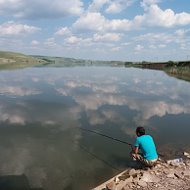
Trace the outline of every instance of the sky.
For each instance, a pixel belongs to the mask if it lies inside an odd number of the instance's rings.
[[[180,60],[190,60],[190,0],[52,0],[0,0],[0,51],[11,51],[24,53],[30,55],[38,55],[55,56],[77,58],[97,60],[145,61],[157,61]]]

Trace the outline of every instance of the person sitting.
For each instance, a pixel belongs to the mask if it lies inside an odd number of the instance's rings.
[[[145,133],[145,129],[142,127],[137,127],[136,130],[136,134],[137,136],[136,141],[133,148],[132,152],[132,156],[133,160],[135,160],[139,161],[144,165],[150,167],[154,166],[156,163],[158,159],[158,155],[157,153],[155,144],[153,139],[150,135],[146,135]],[[140,149],[142,153],[142,156],[139,152]]]

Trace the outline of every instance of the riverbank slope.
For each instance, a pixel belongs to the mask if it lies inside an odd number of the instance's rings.
[[[0,51],[0,69],[9,69],[22,68],[34,66],[42,65],[46,63],[46,61],[41,59],[35,58],[31,56],[25,55],[20,53],[10,52]]]
[[[126,170],[114,177],[104,183],[93,189],[91,190],[138,190],[136,189],[143,190],[189,190],[190,188],[190,154],[185,152],[184,151],[184,156],[183,158],[165,161],[165,162],[160,160],[156,166],[150,169],[151,168],[140,168],[139,166],[136,168]]]

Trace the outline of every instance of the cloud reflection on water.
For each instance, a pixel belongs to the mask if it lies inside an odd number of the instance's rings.
[[[12,78],[17,78],[17,81],[25,81],[27,76],[27,82],[20,87],[18,82],[13,87],[10,80],[6,79],[6,81],[2,75],[1,78],[2,82],[0,92],[0,94],[12,97],[21,96],[33,96],[45,93],[38,84],[47,84],[53,87],[58,94],[67,97],[72,98],[76,104],[69,105],[63,108],[58,109],[57,116],[49,116],[49,114],[54,112],[54,108],[51,108],[52,112],[45,111],[45,113],[37,114],[30,119],[31,111],[35,113],[38,108],[34,106],[31,106],[31,110],[25,107],[30,107],[30,103],[25,100],[25,106],[20,106],[17,112],[12,112],[11,108],[6,107],[6,105],[1,105],[0,110],[1,114],[0,121],[7,121],[10,123],[24,124],[33,121],[39,122],[43,120],[47,124],[53,124],[63,122],[64,118],[64,115],[72,115],[77,120],[81,118],[81,114],[85,111],[92,125],[98,124],[102,124],[107,120],[112,118],[103,114],[104,106],[112,106],[113,111],[115,106],[127,106],[131,111],[136,111],[136,115],[134,115],[132,120],[137,124],[141,123],[146,124],[149,119],[154,116],[162,117],[167,114],[171,114],[190,113],[190,106],[184,98],[185,97],[189,99],[190,89],[185,87],[189,85],[184,82],[175,80],[166,76],[166,75],[161,72],[150,71],[143,71],[137,72],[133,69],[128,72],[124,75],[120,69],[118,73],[111,71],[107,74],[100,72],[89,73],[87,76],[82,75],[74,71],[70,70],[59,72],[53,69],[53,72],[57,72],[56,74],[51,73],[48,69],[46,73],[26,73],[19,78],[17,73],[15,72]],[[33,87],[24,87],[30,81]],[[125,116],[120,115],[120,118]],[[10,85],[4,86],[8,83]]]
[[[99,126],[103,128],[108,124],[111,132],[113,125],[130,137],[134,137],[134,126],[139,125],[149,125],[149,121],[154,117],[158,117],[161,119],[168,114],[177,115],[184,113],[190,114],[190,92],[189,83],[170,78],[162,72],[120,68],[83,68],[82,72],[80,68],[65,68],[41,70],[42,69],[27,69],[22,71],[6,72],[8,77],[4,74],[0,73],[0,80],[1,84],[0,95],[0,123],[1,139],[5,136],[0,147],[1,154],[0,159],[1,163],[0,170],[0,174],[6,175],[26,173],[29,177],[34,185],[38,186],[46,184],[50,190],[53,184],[57,184],[57,189],[62,189],[64,180],[57,176],[69,176],[83,171],[85,175],[93,175],[94,168],[101,169],[105,167],[104,164],[81,151],[80,146],[83,141],[88,143],[85,136],[77,127]],[[89,149],[97,153],[96,144],[90,137]],[[109,161],[110,160],[109,153],[100,151],[101,155]],[[64,183],[68,184],[72,183],[70,177]],[[100,147],[105,149],[104,140]],[[14,128],[18,128],[18,133],[14,130]]]
[[[4,86],[0,88],[0,95],[13,96],[11,97],[20,96],[26,96],[37,95],[43,93],[39,90],[30,88],[26,88],[19,86]]]

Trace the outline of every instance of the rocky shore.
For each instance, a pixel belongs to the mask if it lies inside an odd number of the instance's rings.
[[[163,161],[164,160],[159,160],[155,167],[149,168],[145,168],[143,167],[134,169],[129,169],[121,173],[103,184],[93,189],[94,190],[138,190],[136,189],[143,190],[190,190],[190,154],[184,151],[183,158],[171,160]]]

